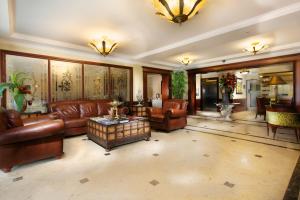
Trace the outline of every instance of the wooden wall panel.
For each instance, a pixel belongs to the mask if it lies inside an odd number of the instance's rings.
[[[196,109],[197,111],[196,104],[196,74],[192,73],[189,72],[188,75],[188,103],[189,101],[188,108],[188,113],[191,114],[196,114]]]
[[[295,89],[294,94],[295,92],[295,105],[298,112],[300,112],[300,60],[298,60],[295,62],[294,73],[294,77],[295,81],[294,83]]]

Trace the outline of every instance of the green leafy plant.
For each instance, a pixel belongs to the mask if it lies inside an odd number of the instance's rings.
[[[179,99],[183,99],[184,94],[186,90],[187,78],[185,71],[176,71],[172,72],[172,93],[174,98]]]
[[[12,73],[9,77],[9,81],[5,83],[0,83],[0,97],[2,97],[3,92],[7,89],[11,94],[15,102],[17,111],[21,112],[23,108],[24,104],[25,96],[27,94],[31,94],[30,87],[29,85],[24,85],[24,82],[27,80],[31,80],[26,73],[22,72],[18,73]]]

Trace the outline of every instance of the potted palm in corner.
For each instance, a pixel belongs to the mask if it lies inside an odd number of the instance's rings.
[[[26,109],[27,103],[25,96],[28,94],[31,94],[30,87],[30,85],[24,85],[25,80],[31,80],[31,78],[27,76],[27,74],[23,72],[19,72],[21,73],[12,73],[9,77],[9,81],[4,83],[0,83],[0,97],[2,97],[3,92],[7,89],[10,93],[12,97],[13,97],[15,110],[19,111],[17,112],[22,112]]]
[[[186,91],[187,81],[187,77],[185,71],[173,71],[172,74],[172,90],[173,98],[178,99],[183,99],[184,95]]]

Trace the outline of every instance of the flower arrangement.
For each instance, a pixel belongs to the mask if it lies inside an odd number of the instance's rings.
[[[1,97],[4,90],[8,89],[12,96],[14,100],[16,106],[16,110],[20,112],[21,112],[24,110],[24,106],[26,109],[27,102],[24,95],[31,94],[30,85],[26,85],[23,83],[27,80],[31,80],[31,79],[26,73],[22,72],[19,73],[14,73],[10,74],[9,79],[9,81],[5,83],[0,83],[0,97]]]
[[[229,104],[229,99],[232,95],[236,87],[237,81],[237,77],[232,73],[226,73],[228,74],[223,74],[219,80],[219,86],[223,95],[223,103],[225,104]]]
[[[233,93],[233,92],[235,88],[237,83],[237,79],[235,75],[236,74],[228,73],[225,75],[223,74],[219,81],[219,85],[221,90],[226,89],[230,94]]]

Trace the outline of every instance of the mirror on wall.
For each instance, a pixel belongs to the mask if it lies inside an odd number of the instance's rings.
[[[120,101],[129,101],[130,99],[130,70],[125,68],[119,68],[111,67],[110,69],[110,73],[111,77],[110,78],[111,94],[111,98],[116,99],[117,99]]]
[[[11,55],[6,55],[6,80],[9,80],[9,76],[13,73],[23,73],[31,79],[27,79],[24,81],[24,85],[29,85],[32,93],[31,95],[26,95],[26,100],[31,103],[27,104],[26,112],[34,112],[39,111],[46,112],[46,104],[48,100],[48,60],[35,58],[26,57]],[[7,108],[10,109],[14,107],[14,103],[13,99],[9,93],[7,93]]]
[[[84,94],[85,98],[90,99],[108,99],[109,97],[109,68],[104,66],[93,65],[89,65],[85,64],[84,67]]]
[[[52,101],[68,100],[77,99],[81,99],[82,97],[82,64],[76,63],[67,62],[59,61],[50,61],[51,71],[51,95]]]

